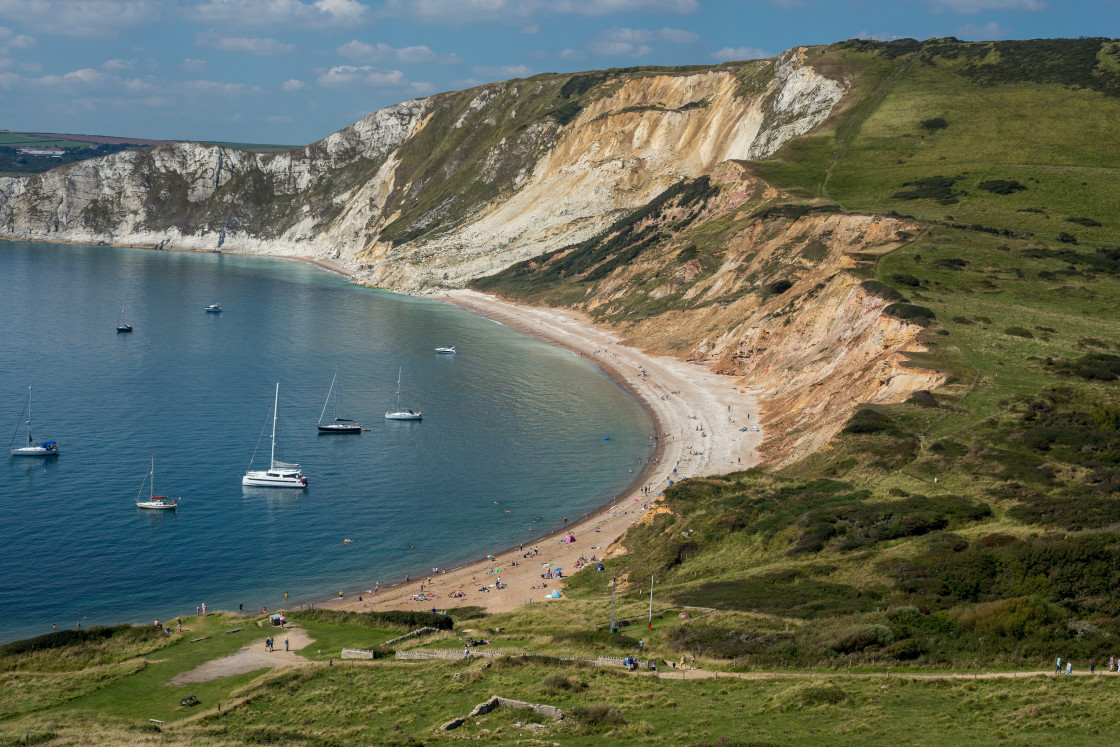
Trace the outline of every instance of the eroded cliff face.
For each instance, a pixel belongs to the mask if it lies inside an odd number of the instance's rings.
[[[0,235],[10,238],[177,247],[341,259],[359,267],[369,283],[409,293],[456,285],[596,233],[621,213],[643,203],[681,177],[704,174],[723,160],[765,157],[791,138],[819,124],[844,94],[844,86],[804,65],[798,49],[779,58],[687,74],[587,74],[588,90],[571,90],[571,75],[501,83],[397,104],[311,146],[283,153],[259,154],[186,142],[83,162],[32,177],[0,179]]]
[[[892,300],[876,283],[864,281],[875,258],[902,245],[920,230],[918,223],[902,218],[789,208],[789,197],[736,164],[727,163],[712,171],[708,190],[696,190],[697,197],[670,200],[638,224],[611,227],[589,247],[572,247],[541,262],[522,265],[506,273],[532,273],[538,283],[553,282],[553,295],[615,327],[626,342],[656,354],[674,355],[712,368],[757,393],[765,404],[766,453],[769,464],[788,464],[817,450],[839,431],[859,403],[900,403],[917,390],[937,388],[944,380],[942,373],[909,365],[908,353],[926,351],[921,339],[926,328],[883,313]],[[612,257],[602,252],[594,262],[585,261],[583,252],[608,245],[625,254],[646,246],[638,255],[603,274]]]

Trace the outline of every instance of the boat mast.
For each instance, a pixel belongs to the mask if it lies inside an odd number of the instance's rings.
[[[397,412],[401,412],[400,401],[400,394],[401,374],[403,368],[399,367],[398,376],[397,399]]]
[[[338,369],[336,365],[336,373],[332,379],[332,383],[328,393],[328,396],[324,404],[324,407],[321,413],[318,424],[321,425],[323,417],[325,413],[326,408],[330,402],[331,393],[333,392],[333,387],[336,381]]]
[[[151,460],[150,471],[150,478],[149,482],[150,492],[150,499],[154,501],[154,453]]]
[[[275,453],[276,431],[278,396],[279,383],[277,382],[276,387],[276,391],[274,400],[272,436],[270,470],[275,464]]]
[[[28,429],[28,446],[32,445],[31,421],[32,415],[32,404],[33,384],[29,388],[28,415],[27,423]]]

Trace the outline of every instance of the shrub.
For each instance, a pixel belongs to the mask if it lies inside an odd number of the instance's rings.
[[[1076,236],[1066,232],[1061,232],[1055,237],[1058,242],[1073,244],[1079,244]]]
[[[880,298],[889,302],[905,302],[908,300],[903,295],[893,288],[881,282],[874,280],[866,280],[861,283],[862,289],[870,295]]]
[[[908,404],[913,404],[917,406],[925,408],[938,409],[940,404],[934,395],[929,390],[920,390],[914,392],[907,401]]]
[[[680,251],[677,255],[676,259],[679,264],[685,264],[698,256],[698,248],[694,245],[689,245]]]
[[[1062,367],[1074,375],[1087,380],[1112,381],[1120,377],[1120,357],[1111,354],[1101,353],[1089,353]]]
[[[899,191],[891,196],[895,199],[909,200],[924,199],[933,199],[942,204],[952,204],[957,202],[956,193],[953,189],[953,185],[958,181],[960,177],[948,177],[938,175],[903,183],[902,187],[911,187],[911,189]]]
[[[0,646],[0,656],[17,655],[46,650],[59,649],[89,643],[98,643],[115,638],[125,638],[136,641],[140,641],[163,636],[161,629],[151,626],[134,626],[125,624],[114,626],[96,626],[88,629],[62,630],[23,640],[19,640]]]
[[[979,183],[978,187],[986,191],[1000,195],[1007,195],[1012,194],[1017,191],[1026,190],[1026,187],[1017,181],[1009,180],[988,180]]]
[[[961,258],[944,258],[934,260],[930,265],[934,267],[956,271],[963,270],[969,265],[968,261]]]
[[[578,722],[584,726],[604,728],[626,725],[627,721],[620,712],[610,706],[602,704],[596,704],[587,706],[577,706],[569,710],[570,715]]]
[[[581,105],[575,101],[570,101],[549,112],[547,116],[552,116],[561,126],[565,126],[576,118],[582,109]]]
[[[947,122],[943,117],[935,117],[920,121],[919,126],[927,132],[931,133],[945,129],[949,126]]]
[[[894,273],[889,277],[893,282],[910,287],[919,287],[922,281],[917,277],[913,275],[905,273]]]
[[[843,428],[842,432],[854,434],[865,434],[876,433],[891,430],[893,426],[893,420],[887,415],[871,408],[863,408],[856,411]]]
[[[1090,218],[1082,217],[1073,217],[1065,219],[1067,220],[1065,221],[1087,227],[1098,227],[1102,225],[1100,222]]]
[[[1032,332],[1026,328],[1015,326],[1011,326],[1004,330],[1004,334],[1025,338],[1033,338],[1034,336]]]
[[[791,288],[793,284],[791,281],[785,279],[781,279],[768,284],[764,288],[765,295],[781,295]]]
[[[877,624],[875,625],[863,625],[846,630],[832,641],[830,647],[839,653],[845,654],[857,652],[873,646],[879,647],[888,645],[894,641],[894,635],[890,628],[884,625]]]
[[[922,326],[928,326],[936,316],[932,310],[926,307],[905,303],[894,303],[887,306],[883,309],[883,313],[890,316],[909,321]]]

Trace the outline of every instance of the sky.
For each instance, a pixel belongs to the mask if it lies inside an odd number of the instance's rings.
[[[535,74],[645,65],[706,64],[771,56],[797,45],[825,44],[852,38],[892,39],[954,36],[966,40],[1093,36],[1120,37],[1120,0],[0,0],[0,129],[163,139],[301,145],[318,140],[385,106],[415,97]]]

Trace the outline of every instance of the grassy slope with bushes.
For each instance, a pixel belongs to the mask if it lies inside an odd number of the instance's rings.
[[[702,303],[681,291],[655,299],[660,261],[694,268],[693,279],[715,271],[722,240],[755,220],[792,221],[809,209],[913,214],[928,227],[911,243],[885,256],[860,258],[853,272],[899,316],[924,320],[926,353],[912,355],[912,364],[945,371],[946,385],[897,405],[860,408],[829,447],[779,473],[761,469],[681,483],[665,493],[665,511],[630,530],[626,554],[570,578],[566,602],[532,605],[501,616],[456,620],[454,628],[395,645],[411,648],[459,648],[466,636],[488,637],[494,650],[572,656],[637,654],[675,660],[684,653],[728,674],[778,670],[817,673],[812,679],[661,681],[546,661],[326,664],[344,646],[373,647],[403,632],[404,625],[325,614],[298,619],[317,641],[306,652],[316,664],[297,671],[241,675],[193,687],[205,703],[192,719],[176,702],[187,689],[162,686],[171,674],[235,650],[261,631],[217,635],[234,622],[202,620],[212,637],[197,644],[129,632],[103,640],[61,640],[55,653],[0,651],[0,739],[55,744],[135,741],[150,735],[147,717],[167,718],[170,743],[243,744],[435,743],[470,736],[502,743],[524,738],[562,739],[564,744],[741,743],[747,721],[752,743],[902,742],[920,734],[924,743],[1039,742],[1059,727],[1067,743],[1096,743],[1111,729],[1116,697],[1100,679],[916,680],[842,677],[835,671],[1041,669],[1063,655],[1080,669],[1120,652],[1120,384],[1120,196],[1120,100],[1117,96],[1117,44],[1100,40],[973,43],[853,42],[809,50],[814,65],[857,76],[853,96],[825,127],[750,169],[805,202],[707,217],[712,185],[705,178],[683,183],[594,239],[511,269],[478,285],[540,303],[575,303],[619,268],[648,263],[630,282],[645,284],[598,314],[619,324]],[[524,727],[537,718],[501,710],[444,737],[434,727],[494,694],[559,705],[570,717],[538,734]],[[649,576],[656,579],[652,631],[647,628]],[[778,277],[759,277],[770,293],[786,293]],[[610,632],[612,577],[618,578],[614,611],[618,632]],[[808,244],[796,250],[809,262],[820,251]],[[403,231],[432,209],[418,206]],[[221,719],[212,705],[219,698],[229,705]]]

